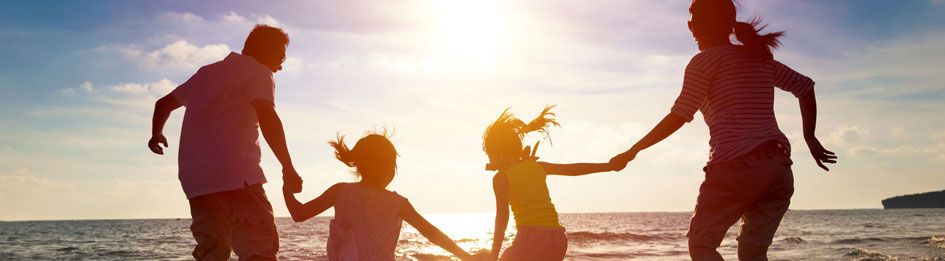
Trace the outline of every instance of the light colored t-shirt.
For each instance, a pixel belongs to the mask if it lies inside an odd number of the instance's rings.
[[[188,80],[172,91],[172,95],[186,108],[182,126],[178,164],[180,181],[186,196],[190,198],[222,191],[241,189],[247,186],[267,182],[259,164],[261,155],[258,139],[258,118],[250,102],[258,99],[274,102],[274,83],[271,71],[251,57],[231,52],[224,60],[202,67]]]
[[[509,182],[509,202],[517,227],[527,226],[550,227],[561,227],[556,210],[551,200],[546,181],[547,174],[543,168],[533,159],[526,159],[502,171],[506,176]]]
[[[813,89],[814,83],[811,79],[798,73],[787,66],[773,59],[764,59],[737,45],[708,48],[693,57],[686,68],[682,90],[670,111],[691,122],[696,111],[701,111],[710,131],[710,156],[708,165],[726,162],[741,157],[765,142],[775,140],[789,147],[789,141],[778,127],[773,108],[775,86],[798,97],[802,97]]]

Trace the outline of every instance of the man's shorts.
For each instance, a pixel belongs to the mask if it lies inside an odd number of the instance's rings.
[[[226,191],[196,197],[189,200],[192,218],[191,230],[197,245],[192,253],[196,260],[228,260],[232,250],[242,261],[251,257],[275,260],[279,245],[279,240],[270,203],[267,198],[261,184],[255,184],[239,190]]]

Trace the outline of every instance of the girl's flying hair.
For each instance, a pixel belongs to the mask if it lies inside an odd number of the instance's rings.
[[[542,133],[545,138],[551,139],[546,129],[551,126],[560,126],[554,118],[555,114],[550,111],[555,105],[547,105],[538,116],[527,124],[513,115],[508,108],[504,110],[496,120],[491,124],[487,128],[483,135],[483,149],[485,153],[491,157],[505,157],[522,155],[522,141],[527,133],[534,132]],[[534,155],[534,151],[524,153]]]
[[[334,154],[336,158],[347,166],[356,168],[356,175],[366,176],[375,175],[374,170],[392,168],[396,168],[396,158],[398,155],[395,148],[388,138],[386,129],[379,133],[369,133],[358,141],[353,148],[349,149],[345,143],[343,135],[338,135],[336,139],[328,142],[335,150]]]

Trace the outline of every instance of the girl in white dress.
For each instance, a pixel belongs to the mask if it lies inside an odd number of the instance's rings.
[[[328,143],[335,149],[336,158],[348,166],[356,169],[355,173],[361,177],[360,182],[335,184],[318,197],[304,204],[300,203],[288,188],[284,188],[283,192],[288,209],[294,221],[301,222],[316,216],[331,207],[335,207],[335,218],[331,221],[327,251],[330,260],[393,260],[402,222],[406,221],[432,242],[465,261],[473,257],[457,245],[446,235],[423,218],[404,197],[386,188],[395,175],[397,153],[393,145],[383,134],[369,134],[358,141],[352,149],[348,148],[341,137]]]

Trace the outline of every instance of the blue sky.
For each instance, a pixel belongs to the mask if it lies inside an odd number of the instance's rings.
[[[666,112],[679,90],[683,67],[697,50],[684,24],[688,18],[686,1],[609,1],[589,3],[569,1],[288,1],[275,4],[167,1],[27,2],[6,5],[0,14],[0,164],[0,220],[45,219],[187,217],[187,204],[176,178],[176,145],[182,112],[176,112],[166,130],[172,146],[168,157],[153,156],[146,149],[152,103],[199,68],[241,48],[245,36],[255,22],[283,26],[292,38],[285,70],[276,74],[277,106],[285,122],[291,151],[307,185],[302,197],[313,197],[333,183],[354,180],[345,167],[332,159],[326,141],[339,132],[355,137],[367,130],[384,127],[396,129],[393,140],[401,153],[399,174],[390,188],[408,197],[423,213],[492,212],[492,195],[480,139],[483,128],[506,107],[528,118],[546,104],[556,104],[562,127],[551,130],[554,146],[544,146],[540,154],[548,161],[605,161],[643,135]],[[899,194],[945,189],[945,124],[940,120],[945,108],[945,58],[940,49],[945,43],[945,1],[770,1],[742,0],[740,18],[762,15],[772,30],[788,31],[775,57],[816,80],[820,107],[818,137],[842,158],[828,175],[816,169],[800,136],[800,118],[794,98],[781,92],[775,100],[780,127],[793,140],[796,184],[793,209],[878,208],[880,199]],[[575,178],[551,178],[548,185],[561,212],[636,211],[684,211],[692,209],[708,147],[707,131],[699,117],[669,140],[647,151],[622,172]],[[284,215],[275,160],[268,154],[262,160],[271,182],[266,186],[278,215]]]

